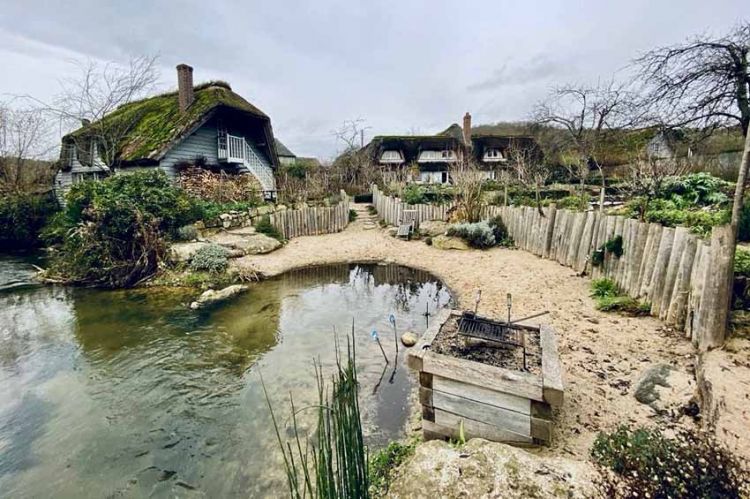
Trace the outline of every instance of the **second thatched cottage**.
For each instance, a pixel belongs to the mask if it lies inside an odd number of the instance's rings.
[[[193,86],[193,67],[181,63],[177,66],[178,90],[125,104],[94,123],[84,122],[80,128],[62,138],[61,169],[56,175],[55,186],[60,199],[72,184],[86,180],[98,179],[117,171],[125,171],[140,168],[159,168],[172,178],[176,178],[182,165],[198,165],[235,174],[254,175],[265,198],[274,198],[276,189],[275,172],[279,165],[276,143],[269,116],[233,91],[228,83],[215,81]]]

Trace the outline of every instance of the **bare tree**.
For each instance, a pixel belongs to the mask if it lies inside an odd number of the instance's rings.
[[[345,120],[340,128],[332,132],[336,139],[344,145],[344,149],[333,162],[332,167],[334,173],[340,180],[341,188],[353,188],[357,190],[366,191],[373,182],[382,182],[383,171],[379,165],[374,164],[368,151],[364,147],[364,132],[368,127],[364,127],[365,119]]]
[[[677,45],[655,49],[636,59],[635,64],[639,71],[639,79],[643,84],[645,94],[641,104],[655,120],[671,127],[691,126],[709,132],[720,127],[738,124],[746,136],[750,127],[750,23],[744,22],[725,35],[719,37],[699,36]],[[735,235],[742,206],[749,165],[745,158],[740,167],[732,214],[732,225]]]
[[[52,142],[51,127],[49,121],[41,110],[33,108],[18,109],[6,104],[0,103],[0,186],[2,190],[18,192],[32,190],[42,190],[51,186],[51,178],[54,173],[53,168],[38,160],[48,159],[52,150],[56,147]]]
[[[640,156],[629,162],[626,183],[629,192],[642,200],[639,210],[639,219],[643,221],[648,210],[650,201],[662,194],[664,183],[668,178],[678,176],[687,172],[689,168],[687,163],[677,158],[657,158],[652,156],[644,157]]]
[[[722,126],[739,125],[746,137],[745,145],[735,190],[731,219],[732,238],[736,241],[750,163],[750,24],[744,21],[724,36],[699,36],[677,45],[658,48],[647,53],[635,61],[645,94],[642,104],[660,122],[673,127],[689,126],[709,132]],[[733,278],[733,269],[730,265],[726,277],[730,297]],[[735,244],[731,244],[730,258],[734,258]]]
[[[571,174],[580,177],[579,195],[583,196],[585,181],[592,166],[598,169],[601,178],[600,205],[601,211],[606,188],[606,181],[599,157],[602,143],[608,130],[619,129],[634,125],[639,119],[639,115],[636,111],[635,100],[632,94],[625,85],[611,80],[592,87],[569,85],[555,89],[547,100],[537,104],[534,114],[534,122],[538,125],[550,125],[563,131],[563,143],[556,145],[562,149],[560,156]]]
[[[126,65],[111,63],[101,64],[91,60],[83,62],[79,61],[74,63],[78,70],[78,75],[61,81],[61,91],[51,103],[42,102],[32,97],[28,97],[38,103],[45,111],[50,113],[58,119],[63,130],[73,129],[83,124],[87,127],[87,132],[79,139],[74,139],[76,147],[82,155],[89,154],[94,143],[104,162],[111,166],[116,163],[118,150],[123,138],[130,132],[133,125],[141,118],[134,114],[127,120],[103,120],[103,118],[124,105],[143,97],[154,88],[158,78],[157,61],[156,56],[140,56],[132,58]]]
[[[546,183],[550,176],[550,169],[543,163],[542,159],[533,149],[517,147],[510,148],[510,158],[514,169],[517,173],[518,179],[527,185],[531,184],[534,186],[536,207],[540,215],[545,216],[541,206],[541,197],[540,193],[541,187]]]

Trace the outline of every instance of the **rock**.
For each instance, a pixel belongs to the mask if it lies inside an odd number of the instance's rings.
[[[211,244],[207,242],[187,242],[185,243],[175,243],[170,248],[170,259],[176,262],[188,262],[198,250]]]
[[[540,457],[515,447],[479,439],[473,439],[458,448],[442,441],[435,440],[419,444],[416,448],[414,456],[397,470],[388,492],[388,498],[444,497],[449,498],[463,497],[472,498],[500,497],[504,498],[581,497],[600,497],[594,482],[600,477],[593,465],[587,462],[561,458]]]
[[[409,347],[414,346],[418,340],[417,336],[412,332],[405,332],[401,337],[401,341],[404,346]]]
[[[279,241],[266,235],[252,232],[246,233],[247,228],[222,232],[212,237],[213,242],[231,250],[238,250],[241,254],[246,255],[265,254],[277,249],[282,245]]]
[[[256,234],[256,229],[252,226],[246,226],[239,228],[230,230],[228,233],[233,235],[237,235],[244,236]]]
[[[219,219],[223,221],[227,220],[231,218],[231,214],[227,213],[223,213],[219,215]]]
[[[208,290],[201,294],[198,299],[190,304],[190,308],[194,310],[218,303],[219,302],[227,300],[247,290],[249,286],[236,284],[238,285],[231,285],[218,291],[214,290]]]
[[[666,414],[673,410],[678,411],[689,402],[695,390],[695,382],[691,376],[666,364],[657,364],[645,370],[636,385],[634,396],[640,402],[651,407],[657,414]]]
[[[451,237],[443,235],[439,235],[432,238],[432,246],[433,246],[439,249],[448,250],[468,250],[469,246],[462,239],[455,237]]]
[[[274,211],[272,206],[268,205],[264,205],[256,208],[256,215],[263,215],[271,213]]]
[[[391,237],[396,237],[398,230],[398,228],[394,227],[389,227],[386,231],[387,235]]]
[[[449,226],[448,222],[438,221],[424,221],[419,224],[419,233],[424,236],[428,236],[433,237],[443,235],[445,234]]]

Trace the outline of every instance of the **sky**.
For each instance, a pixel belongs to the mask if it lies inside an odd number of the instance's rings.
[[[377,134],[434,133],[461,119],[469,111],[475,124],[528,119],[534,104],[558,84],[593,83],[623,74],[630,60],[651,48],[678,43],[691,36],[706,33],[721,34],[749,15],[746,0],[510,1],[499,0],[429,1],[353,0],[277,1],[189,0],[0,0],[0,101],[26,94],[48,102],[60,91],[60,81],[77,73],[75,61],[97,60],[125,63],[133,56],[159,55],[160,90],[176,89],[176,64],[186,63],[194,67],[194,81],[226,80],[234,90],[270,115],[275,135],[298,155],[329,159],[344,147],[332,134],[346,120],[363,119],[366,140]]]

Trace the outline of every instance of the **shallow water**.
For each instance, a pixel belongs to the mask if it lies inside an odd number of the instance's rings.
[[[207,311],[190,311],[186,305],[195,292],[158,289],[127,291],[102,291],[33,285],[28,259],[0,256],[0,495],[10,497],[260,497],[286,496],[281,458],[260,382],[261,372],[284,433],[288,434],[289,394],[298,408],[314,403],[316,395],[312,361],[319,358],[327,374],[335,364],[333,327],[337,329],[343,349],[354,318],[363,415],[368,444],[376,447],[403,434],[408,415],[413,380],[405,365],[403,346],[394,372],[395,340],[387,315],[394,313],[399,333],[411,329],[420,334],[426,329],[425,309],[432,311],[449,303],[451,294],[434,278],[420,271],[395,266],[347,265],[301,270],[253,286],[249,292],[224,305]],[[387,370],[378,346],[369,337],[375,328],[392,363]],[[314,411],[301,414],[301,428],[311,428]]]

